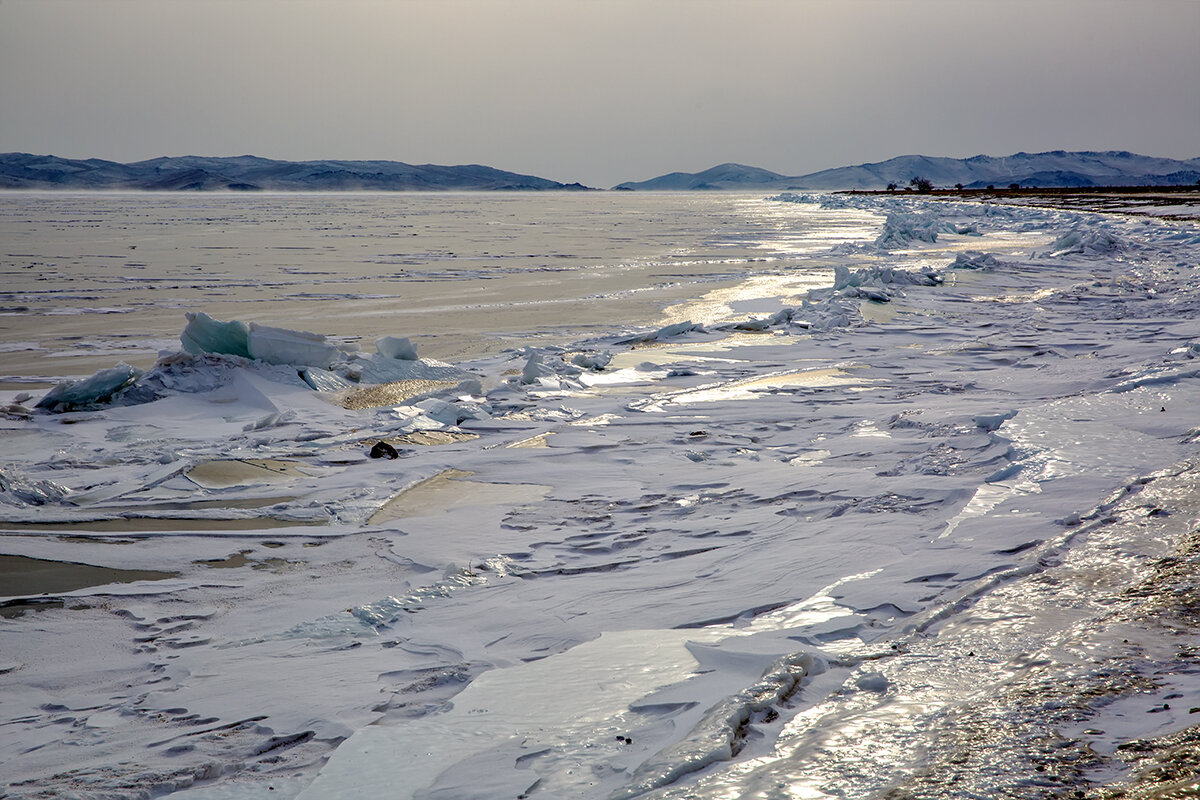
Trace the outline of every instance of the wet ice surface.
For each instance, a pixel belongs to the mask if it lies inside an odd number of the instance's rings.
[[[366,354],[343,346],[320,373],[222,355],[173,355],[104,402],[52,414],[7,391],[0,514],[2,554],[178,574],[162,580],[110,583],[10,601],[55,600],[63,606],[0,620],[0,689],[6,698],[0,748],[11,796],[134,797],[178,789],[181,800],[229,797],[874,797],[888,791],[926,796],[1023,797],[1123,777],[1120,743],[1196,725],[1195,623],[1165,597],[1166,564],[1189,559],[1200,387],[1196,225],[1027,209],[862,199],[857,210],[783,200],[706,199],[727,205],[721,237],[732,249],[788,251],[784,261],[739,262],[737,278],[689,290],[656,325],[595,331],[560,319],[554,342],[454,361],[479,382],[429,381],[391,405],[347,404],[337,382],[363,381]],[[660,217],[709,237],[710,215],[683,223],[663,209]],[[420,329],[386,326],[362,337],[414,336]],[[367,457],[379,440],[396,444],[397,459]],[[337,323],[312,317],[302,327],[331,334]],[[646,242],[663,233],[644,221]]]

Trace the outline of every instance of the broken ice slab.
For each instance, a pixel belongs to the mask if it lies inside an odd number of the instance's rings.
[[[158,467],[145,474],[119,480],[113,483],[95,487],[84,491],[74,492],[64,497],[68,502],[76,506],[89,505],[106,501],[131,492],[152,487],[182,472],[188,464],[183,461],[175,461]]]
[[[834,272],[834,283],[833,287],[835,291],[851,288],[862,288],[871,287],[880,288],[891,285],[909,285],[934,286],[943,282],[943,278],[934,271],[921,269],[915,270],[898,269],[889,267],[869,267],[851,272],[845,265],[836,265]]]
[[[327,369],[344,354],[328,341],[325,335],[237,321],[221,322],[202,312],[186,313],[188,322],[180,336],[181,344],[186,351],[197,355],[207,353],[231,355],[257,359],[270,364],[305,366]]]
[[[360,374],[359,380],[363,383],[385,383],[410,380],[449,381],[456,382],[474,377],[471,374],[450,364],[431,359],[406,360],[376,355],[366,356],[360,354],[354,358],[351,368]]]
[[[956,270],[963,269],[988,270],[1002,267],[1003,263],[992,254],[975,251],[965,251],[957,254],[955,259],[947,268]]]
[[[447,469],[404,488],[378,508],[367,522],[372,525],[403,518],[436,515],[458,508],[478,506],[497,506],[516,507],[541,502],[551,490],[551,486],[539,484],[497,483],[468,480],[475,473],[454,469]]]
[[[114,395],[131,385],[143,374],[142,370],[122,362],[114,367],[102,370],[85,379],[60,383],[46,394],[35,407],[60,412],[80,409],[111,400]]]
[[[208,353],[232,355],[249,358],[249,326],[242,321],[219,322],[203,312],[187,312],[185,316],[188,322],[180,336],[181,343],[185,351],[197,355]]]
[[[618,344],[634,344],[658,341],[679,336],[686,333],[705,333],[706,329],[701,325],[690,320],[686,320],[681,322],[669,325],[650,333],[635,336],[619,341]]]
[[[417,406],[407,405],[400,405],[392,408],[390,412],[400,420],[395,429],[399,432],[408,433],[417,431],[440,430],[453,426],[426,415],[425,410]]]
[[[628,723],[631,705],[655,690],[691,678],[697,662],[683,643],[712,636],[704,629],[681,631],[639,630],[601,633],[599,637],[552,656],[506,668],[487,670],[460,692],[445,712],[408,720],[402,725],[371,725],[359,729],[333,752],[312,784],[296,800],[346,800],[363,796],[407,799],[460,796],[439,791],[458,788],[463,782],[447,783],[454,769],[476,775],[477,784],[487,786],[488,774],[475,771],[492,765],[477,759],[502,743],[545,741],[576,766],[553,776],[563,791],[542,794],[554,797],[607,797],[626,777],[626,769],[605,772],[600,766],[613,758],[614,751],[604,744],[613,741],[614,722]],[[422,753],[421,758],[386,758],[379,754]],[[545,748],[535,743],[529,750],[534,754]],[[509,775],[504,775],[500,784],[509,788]]]
[[[0,504],[11,505],[44,505],[58,502],[72,491],[67,487],[49,480],[26,479],[15,472],[12,467],[0,467]]]
[[[571,360],[571,363],[580,367],[598,371],[602,370],[609,364],[612,359],[612,354],[606,351],[601,352],[585,352],[575,354]]]
[[[520,382],[523,384],[532,384],[537,382],[538,378],[543,376],[547,371],[544,367],[541,356],[536,353],[532,353],[529,357],[522,370]]]
[[[450,403],[436,398],[430,398],[414,404],[418,408],[422,409],[425,416],[447,426],[454,427],[467,420],[474,419],[486,419],[491,417],[490,413],[480,405],[469,402]]]
[[[386,336],[376,340],[376,349],[378,354],[383,357],[401,360],[414,361],[418,360],[416,346],[407,338]]]
[[[296,462],[279,459],[218,459],[197,464],[185,473],[185,477],[202,488],[215,489],[269,483],[284,482],[307,476],[306,472],[299,468]]]
[[[342,354],[338,348],[328,343],[325,335],[260,325],[251,321],[249,325],[248,348],[251,357],[270,364],[283,365],[312,366],[327,370]]]
[[[882,231],[874,243],[877,248],[884,250],[903,248],[915,242],[935,243],[939,232],[954,232],[953,224],[933,214],[893,212],[888,214]]]
[[[973,421],[975,425],[983,430],[988,432],[995,431],[1006,421],[1016,416],[1017,412],[1014,408],[1006,411],[980,415],[973,417]]]
[[[353,384],[333,372],[315,367],[309,367],[298,372],[300,376],[313,390],[327,392],[337,392],[351,388]]]
[[[325,335],[238,321],[220,322],[202,312],[187,313],[188,322],[180,338],[185,350],[196,355],[207,353],[247,357],[278,366],[300,367],[299,378],[316,391],[345,391],[352,382],[380,384],[404,381],[461,381],[475,376],[450,364],[430,359],[417,359],[415,346],[408,339],[388,336],[376,341],[376,354],[347,353],[330,342]],[[339,366],[336,372],[330,370],[336,362]]]
[[[1043,257],[1057,257],[1076,254],[1094,258],[1122,252],[1126,249],[1125,243],[1106,230],[1086,230],[1077,227],[1062,235],[1051,244]]]

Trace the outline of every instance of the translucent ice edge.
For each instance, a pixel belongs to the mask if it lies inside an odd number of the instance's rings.
[[[754,712],[764,710],[788,698],[797,690],[805,676],[825,668],[809,654],[799,653],[785,656],[775,661],[755,684],[722,700],[708,710],[684,740],[660,752],[645,762],[636,770],[630,783],[610,795],[611,800],[628,800],[651,790],[671,784],[684,775],[700,770],[712,763],[732,759],[737,750],[738,740]]]
[[[450,364],[431,359],[418,359],[415,346],[406,338],[383,336],[376,343],[376,353],[367,354],[334,345],[326,335],[238,321],[219,321],[203,312],[186,312],[187,322],[180,336],[182,352],[197,358],[227,358],[233,365],[246,360],[272,366],[296,368],[295,374],[286,377],[319,392],[339,392],[358,384],[378,384],[405,381],[443,381],[458,382],[473,378],[472,374]],[[150,374],[123,363],[80,380],[68,380],[57,385],[36,403],[36,408],[57,412],[95,409],[109,404],[134,405],[160,398],[164,390],[197,391],[201,388],[163,378],[162,372],[185,363],[180,354],[164,354]]]

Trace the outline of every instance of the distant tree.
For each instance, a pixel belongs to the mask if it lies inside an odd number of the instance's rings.
[[[964,185],[961,183],[957,183],[956,182],[955,187],[957,191],[961,191],[964,189]]]
[[[896,183],[889,183],[886,188],[888,192],[892,192],[896,191],[897,187]],[[1200,183],[1200,181],[1197,182]]]
[[[989,190],[994,190],[995,188],[994,184],[988,184],[986,188]]]
[[[1007,187],[1011,190],[1016,190],[1020,188],[1020,187],[1019,183],[1010,183],[1009,187]]]
[[[920,193],[930,193],[933,189],[933,185],[931,181],[925,178],[917,176],[912,178],[909,185],[915,190]]]

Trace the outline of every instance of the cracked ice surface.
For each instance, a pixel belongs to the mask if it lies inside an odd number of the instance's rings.
[[[170,573],[162,579],[6,595],[0,687],[6,697],[0,749],[10,796],[134,797],[176,791],[180,800],[274,797],[614,797],[871,796],[896,783],[935,793],[951,784],[984,796],[1018,796],[1122,775],[1116,746],[1129,737],[1174,733],[1189,724],[1185,709],[1147,715],[1140,706],[1193,690],[1194,660],[1151,625],[1154,566],[1186,544],[1197,443],[1200,231],[1195,225],[913,199],[733,199],[725,237],[674,261],[719,263],[735,288],[698,288],[655,324],[580,330],[572,337],[439,363],[382,329],[370,355],[320,334],[207,317],[145,373],[104,374],[70,407],[35,409],[36,398],[6,392],[0,487],[0,550],[7,556]],[[1090,755],[1038,771],[1032,761],[1057,751]],[[755,240],[756,261],[712,257]],[[394,398],[378,405],[343,402],[348,391]],[[398,459],[368,457],[379,440],[394,443]],[[240,342],[266,329],[258,354]]]

